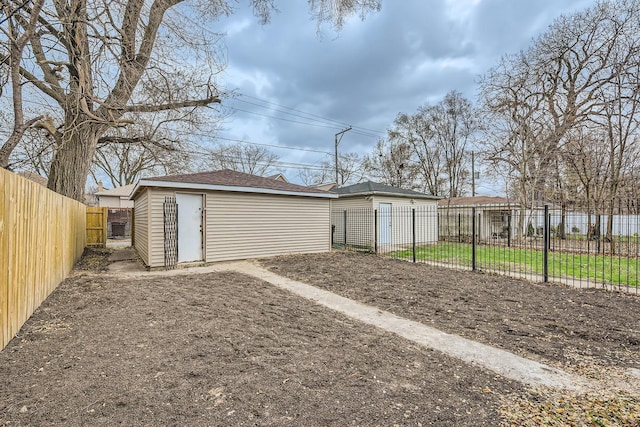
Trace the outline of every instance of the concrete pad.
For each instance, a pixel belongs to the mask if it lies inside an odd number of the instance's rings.
[[[114,273],[120,275],[137,275],[146,272],[146,268],[139,261],[125,260],[121,261],[115,262],[109,265],[107,269],[110,273]]]
[[[123,240],[117,239],[119,240],[113,239],[108,239],[106,243],[106,247],[109,248],[123,248],[130,247],[131,245],[131,239],[121,239]]]
[[[137,258],[134,249],[130,248],[123,248],[117,249],[109,256],[108,261],[113,262],[123,261],[136,260]]]

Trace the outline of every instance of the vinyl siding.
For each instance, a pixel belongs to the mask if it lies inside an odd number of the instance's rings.
[[[135,199],[134,217],[135,223],[135,247],[139,254],[145,264],[149,265],[149,240],[148,235],[149,225],[148,216],[149,212],[148,207],[148,191],[143,189]]]
[[[412,244],[413,231],[411,225],[411,210],[416,209],[416,244],[422,244],[437,243],[438,239],[438,221],[437,200],[411,199],[402,197],[374,196],[373,204],[378,210],[380,203],[391,203],[392,207],[392,245],[407,245]]]
[[[149,240],[150,248],[149,261],[148,265],[151,267],[159,267],[164,266],[164,218],[163,205],[166,196],[175,196],[174,190],[153,188],[149,190],[150,204],[149,218],[150,222],[150,231]]]
[[[206,199],[206,262],[264,257],[294,253],[306,253],[325,252],[330,250],[330,199],[262,194],[219,192],[208,192]]]
[[[365,196],[360,197],[356,197],[340,198],[331,200],[333,210],[340,209],[368,208],[372,208],[373,206],[372,200],[366,200]]]
[[[346,245],[359,248],[367,248],[373,251],[375,248],[375,224],[373,208],[373,203],[370,197],[368,201],[366,196],[341,198],[332,200],[332,221],[333,243],[336,245],[344,245],[346,240]],[[346,231],[345,228],[345,216],[344,211],[346,211]]]

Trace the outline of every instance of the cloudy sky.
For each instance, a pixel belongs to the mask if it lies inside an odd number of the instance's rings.
[[[228,65],[220,80],[226,88],[235,90],[238,97],[222,102],[230,114],[219,137],[289,148],[268,147],[288,166],[279,168],[291,181],[300,182],[298,171],[304,165],[318,165],[333,152],[335,134],[349,125],[354,130],[345,133],[340,145],[340,151],[368,154],[399,112],[412,113],[422,104],[439,102],[448,91],[456,90],[475,102],[478,78],[503,55],[525,49],[534,37],[544,31],[555,17],[583,9],[593,4],[593,0],[383,0],[381,12],[371,14],[363,21],[356,17],[350,18],[339,34],[326,26],[319,35],[310,15],[307,2],[299,0],[276,1],[279,10],[268,25],[261,26],[248,8],[238,6],[236,13],[218,24],[226,34],[225,42]],[[478,193],[496,194],[505,184],[492,182],[484,175],[478,184]]]

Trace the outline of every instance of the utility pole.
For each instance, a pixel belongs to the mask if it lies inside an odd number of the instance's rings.
[[[471,158],[472,166],[471,164],[472,174],[472,196],[475,197],[475,181],[476,177],[475,170],[475,153],[473,150],[471,153]]]
[[[339,186],[339,175],[338,154],[338,146],[341,140],[343,135],[348,131],[352,129],[351,125],[349,127],[335,134],[335,181],[337,186]]]

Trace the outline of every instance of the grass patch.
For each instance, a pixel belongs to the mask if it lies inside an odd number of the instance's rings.
[[[548,273],[550,277],[567,278],[573,278],[611,285],[621,285],[638,286],[638,279],[640,271],[640,265],[638,257],[624,257],[604,255],[564,253],[549,251]],[[477,268],[482,269],[528,274],[542,275],[544,267],[543,258],[543,251],[494,245],[476,245],[476,252]],[[438,244],[416,247],[416,260],[439,262],[471,268],[472,264],[472,245],[465,243],[439,242]],[[411,249],[391,252],[388,255],[394,258],[413,259],[413,253]]]

